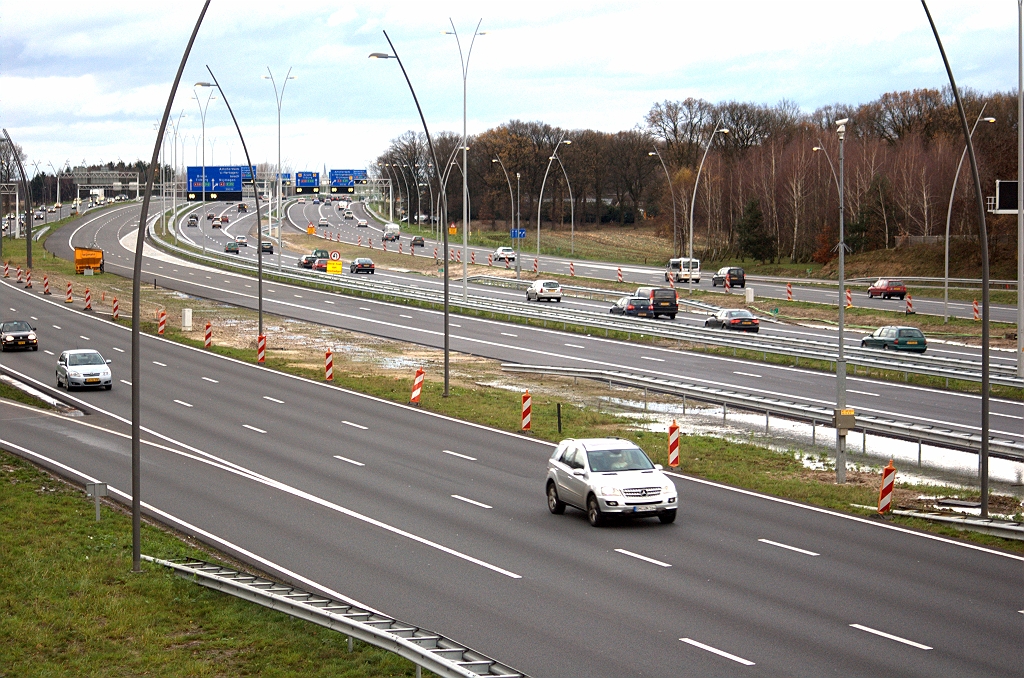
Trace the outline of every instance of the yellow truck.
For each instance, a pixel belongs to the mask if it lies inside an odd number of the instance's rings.
[[[91,269],[92,273],[103,272],[104,258],[102,249],[75,247],[75,266],[76,274],[83,274],[86,269]]]

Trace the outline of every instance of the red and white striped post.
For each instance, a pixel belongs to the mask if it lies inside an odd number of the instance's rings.
[[[487,265],[489,266],[493,266],[493,255],[489,253],[487,257]]]
[[[72,285],[70,281],[66,284],[66,296],[65,303],[72,303],[73,301]]]
[[[980,320],[979,306],[977,300],[973,300],[973,320],[977,321]]]
[[[19,284],[23,282],[23,273],[22,269],[20,265],[19,264],[16,268],[16,280]]]
[[[369,249],[373,250],[372,239],[369,237],[368,237],[367,242]]]
[[[674,276],[668,276],[668,282],[671,289],[675,290],[675,283]]]
[[[433,250],[433,257],[436,262],[438,259],[438,248],[435,246]]]
[[[205,325],[204,343],[204,347],[208,349],[212,347],[212,324],[208,321]]]
[[[724,287],[726,292],[730,292],[731,290],[729,275],[727,272],[724,277]]]
[[[504,259],[505,268],[508,269],[506,270],[510,269],[510,263],[508,258],[506,256]]]
[[[8,278],[10,277],[9,266],[9,262],[4,261],[4,271],[3,276],[4,278]]]
[[[86,288],[84,294],[85,304],[84,308],[87,310],[92,310],[91,301],[91,293],[89,289],[90,288]]]
[[[878,513],[883,514],[891,510],[891,497],[894,485],[896,470],[891,459],[888,464],[883,470],[883,474],[878,503]]]
[[[476,264],[475,259],[475,251],[471,251],[471,257],[470,262],[473,266],[474,265]]]
[[[793,300],[792,295],[792,285],[791,283],[787,283],[786,289],[787,297],[787,301],[791,301]]]
[[[361,247],[362,245],[362,239],[360,234],[357,239],[357,246]]]
[[[32,279],[31,270],[29,269],[26,273],[26,280],[25,289],[29,289],[33,287],[32,283]]]
[[[916,313],[913,309],[912,299],[912,295],[908,294],[906,298],[906,309],[905,313],[908,315]]]
[[[261,365],[265,363],[266,339],[266,335],[258,335],[257,344],[257,362]]]
[[[333,354],[331,350],[327,350],[325,353],[325,381],[333,381]]]
[[[387,252],[387,242],[383,240],[382,241],[382,248],[384,252]]]
[[[398,250],[399,254],[403,254],[403,246],[401,242],[402,241],[399,241]]]
[[[679,466],[679,427],[674,419],[668,430],[668,465],[674,468]]]
[[[414,379],[409,403],[419,406],[421,397],[422,387],[425,371],[421,368],[417,368]]]
[[[454,250],[450,248],[449,253],[449,261],[452,262],[455,260]]]
[[[117,297],[112,297],[112,305],[111,318],[115,321],[119,319],[119,303]]]
[[[539,262],[537,258],[535,258],[533,262],[533,270],[534,274],[537,274],[539,269]]]
[[[617,267],[617,280],[619,283],[623,282],[623,276],[621,267]]]
[[[574,266],[573,262],[570,262],[569,266],[570,272],[570,276],[573,277],[575,276]]]
[[[846,294],[845,292],[846,300],[846,308],[850,308],[853,306],[852,299],[852,293],[850,289],[846,289]]]
[[[461,249],[457,249],[455,253],[456,257],[456,261],[457,263],[461,263]]]
[[[532,398],[527,388],[527,390],[522,394],[522,417],[521,430],[527,431],[531,430],[531,420]]]
[[[43,283],[43,295],[50,295],[51,293],[49,286],[48,275],[44,274]]]
[[[167,315],[164,310],[160,310],[158,318],[158,334],[163,335],[165,332],[167,321]]]

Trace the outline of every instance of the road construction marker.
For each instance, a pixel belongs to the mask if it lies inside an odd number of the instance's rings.
[[[164,310],[160,310],[158,320],[158,334],[163,335],[165,331],[167,319],[167,315]],[[87,296],[88,294],[88,290],[86,290]]]
[[[891,511],[891,497],[894,485],[896,470],[891,459],[883,470],[883,474],[878,503],[878,513],[881,514]]]
[[[259,364],[265,364],[266,339],[266,335],[262,335],[258,335],[257,344],[257,360]]]
[[[88,287],[85,290],[85,304],[84,308],[87,310],[92,310],[91,301],[91,293]]]
[[[787,283],[786,287],[787,297],[787,301],[791,301],[793,300],[792,295],[792,285],[791,283]]]
[[[414,378],[411,395],[409,402],[410,404],[419,405],[421,396],[422,387],[424,376],[424,370],[421,368],[417,368]]]
[[[668,429],[668,462],[669,466],[674,468],[679,466],[679,427],[674,419]]]
[[[204,347],[208,349],[212,347],[212,327],[211,322],[207,321],[205,325]]]
[[[531,419],[532,397],[527,389],[522,396],[522,417],[521,430],[527,431],[531,429]]]
[[[327,350],[325,353],[325,380],[329,381],[333,381],[333,355],[331,350]]]
[[[117,297],[113,297],[112,301],[112,305],[111,318],[115,321],[119,319],[119,303]]]

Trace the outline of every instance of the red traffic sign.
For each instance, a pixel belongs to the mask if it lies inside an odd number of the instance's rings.
[[[331,261],[340,261],[341,257],[341,255],[340,251],[334,250],[335,251],[331,251],[329,256]]]

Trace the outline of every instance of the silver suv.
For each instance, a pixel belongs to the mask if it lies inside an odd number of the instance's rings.
[[[661,465],[653,464],[643,450],[631,442],[617,438],[596,439],[567,439],[560,442],[548,463],[546,490],[548,507],[552,514],[563,514],[567,505],[586,511],[589,522],[595,527],[604,524],[610,515],[625,517],[658,517],[662,523],[672,523],[676,518],[678,495],[674,484],[661,470]]]

